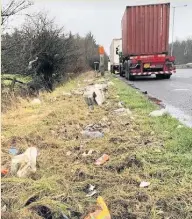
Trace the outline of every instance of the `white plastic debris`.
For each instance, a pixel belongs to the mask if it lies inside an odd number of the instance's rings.
[[[23,178],[28,177],[32,174],[36,172],[36,167],[37,149],[34,147],[30,147],[22,154],[18,155],[14,157],[13,158],[11,164],[11,173],[15,175],[15,173],[18,177]]]
[[[69,151],[65,154],[68,156],[69,156],[73,153],[70,151]]]
[[[69,92],[63,92],[63,96],[66,96],[71,97],[73,95]]]
[[[95,99],[98,105],[100,106],[104,103],[105,99],[105,97],[103,91],[98,89],[98,90],[95,91],[96,96]]]
[[[182,125],[178,125],[177,128],[178,129],[184,128],[184,126]]]
[[[89,185],[88,190],[89,192],[94,190],[95,188],[95,186],[90,184]]]
[[[97,84],[95,85],[87,86],[85,89],[84,94],[85,95],[83,95],[88,105],[92,105],[96,104],[101,105],[103,104],[105,100],[105,96],[103,91],[104,91],[106,86],[101,84]]]
[[[101,138],[105,135],[104,134],[98,131],[91,131],[85,130],[80,133],[84,136],[82,137],[89,138]]]
[[[127,108],[122,108],[124,107],[114,110],[114,113],[120,115],[132,115],[132,112]]]
[[[150,184],[150,182],[147,182],[143,181],[140,183],[140,187],[143,188],[148,187]]]
[[[160,110],[156,110],[150,113],[149,116],[154,117],[159,117],[165,115],[167,113],[166,109],[162,109]]]
[[[109,86],[114,86],[114,83],[111,81],[110,81],[106,84]]]
[[[97,191],[95,190],[96,186],[89,184],[87,189],[88,195],[87,193],[86,197],[91,197],[95,195],[96,193],[97,195]]]
[[[96,84],[92,86],[94,86],[94,87],[99,89],[105,91],[108,89],[108,84]]]
[[[7,210],[7,206],[5,204],[2,208],[1,206],[1,212],[6,212]]]
[[[86,157],[92,155],[93,151],[94,150],[90,150],[86,153],[85,151],[82,155],[84,157]]]
[[[77,95],[83,95],[84,89],[80,88],[76,89],[75,89],[71,91],[72,94]]]
[[[91,197],[95,195],[96,193],[97,195],[97,191],[95,190],[90,192],[85,196],[87,197]]]
[[[31,102],[32,105],[37,105],[41,104],[41,100],[37,98],[34,98]]]

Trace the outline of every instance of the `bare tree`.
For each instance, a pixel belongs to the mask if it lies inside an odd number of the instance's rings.
[[[1,19],[1,25],[3,25],[7,22],[10,17],[15,15],[32,5],[34,3],[30,0],[10,0],[9,3],[2,7],[1,12],[2,21]]]

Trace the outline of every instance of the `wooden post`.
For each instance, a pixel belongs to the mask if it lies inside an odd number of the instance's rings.
[[[99,48],[100,60],[99,69],[101,73],[102,76],[104,76],[105,69],[104,68],[104,50],[103,46],[100,46]]]
[[[102,76],[104,76],[105,69],[104,68],[104,55],[100,55],[100,71]]]

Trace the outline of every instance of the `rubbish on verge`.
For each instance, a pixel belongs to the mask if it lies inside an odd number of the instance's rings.
[[[87,186],[87,187],[85,192],[89,194],[86,195],[86,197],[91,197],[95,195],[96,193],[97,195],[97,191],[95,190],[95,186],[90,184]]]
[[[109,155],[105,154],[104,153],[101,157],[96,160],[95,164],[98,165],[98,166],[103,164],[109,160]]]
[[[132,115],[132,112],[127,108],[122,107],[113,111],[115,112],[113,113],[120,115]]]
[[[13,157],[11,164],[11,172],[12,174],[16,174],[17,176],[23,178],[28,177],[32,174],[36,172],[36,167],[37,149],[34,147],[29,147],[24,153]]]
[[[8,172],[8,169],[1,169],[1,176],[6,176],[4,175],[8,174],[9,170]]]
[[[89,150],[88,152],[85,152],[81,155],[84,157],[90,156],[93,152],[93,150]]]
[[[166,109],[160,109],[162,110],[157,110],[153,111],[148,115],[154,117],[159,117],[165,115],[167,113]]]
[[[94,186],[90,184],[89,183],[88,190],[89,192],[94,190],[95,188],[95,186]]]
[[[184,128],[184,126],[183,125],[179,125],[178,124],[177,129]]]
[[[12,155],[14,155],[14,156],[18,154],[18,150],[15,148],[13,147],[9,149],[9,153]]]
[[[41,100],[37,98],[34,98],[31,102],[32,105],[37,105],[41,104]]]
[[[111,219],[110,213],[107,206],[104,201],[102,197],[100,195],[97,199],[97,210],[94,211],[94,212],[87,214],[89,215],[84,218],[85,219]]]
[[[66,96],[71,97],[73,95],[69,92],[63,92],[63,96]]]
[[[140,187],[143,188],[148,187],[150,184],[150,182],[147,182],[143,181],[140,183]]]
[[[90,192],[85,196],[87,197],[91,197],[95,195],[96,194],[98,193],[96,192],[98,191],[94,190]]]
[[[88,86],[86,87],[83,95],[87,104],[89,105],[87,106],[89,106],[93,105],[92,106],[96,104],[100,106],[104,103],[105,99],[104,91],[107,89],[107,85],[105,84],[96,84],[94,85]]]
[[[98,131],[91,131],[85,130],[80,133],[84,136],[82,137],[91,138],[101,138],[105,135],[104,134]]]
[[[70,151],[69,151],[65,154],[68,156],[69,156],[73,153]]]
[[[7,206],[5,205],[1,208],[1,212],[6,212],[7,210]]]

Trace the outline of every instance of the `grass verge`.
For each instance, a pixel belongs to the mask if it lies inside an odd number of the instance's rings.
[[[95,203],[96,197],[86,197],[84,190],[88,183],[96,186],[99,194],[104,198],[110,210],[112,218],[116,219],[127,218],[156,219],[169,218],[188,219],[192,217],[191,201],[192,159],[191,155],[192,143],[192,129],[187,128],[177,129],[179,122],[169,116],[158,118],[151,118],[147,115],[157,107],[137,91],[118,79],[108,76],[104,78],[114,82],[114,86],[110,86],[105,105],[101,107],[96,107],[93,112],[89,111],[81,95],[65,96],[62,92],[67,92],[79,87],[85,87],[90,81],[95,82],[99,80],[94,79],[93,74],[89,72],[71,81],[57,89],[52,94],[41,94],[42,105],[34,106],[24,100],[18,110],[11,110],[3,116],[2,161],[2,165],[9,168],[11,157],[8,153],[11,142],[15,140],[18,148],[23,151],[29,146],[36,146],[39,150],[37,174],[31,179],[21,179],[8,175],[2,179],[2,203],[6,203],[8,209],[7,212],[15,218],[42,218],[46,218],[44,214],[40,217],[37,209],[50,209],[52,213],[52,218],[58,218],[58,214],[62,211],[71,218],[81,218],[83,214],[88,212]],[[97,124],[104,132],[104,138],[90,140],[82,138],[80,133],[88,124]],[[118,101],[123,101],[132,112],[133,116],[118,116],[113,114],[114,109],[118,108]],[[96,167],[93,162],[104,153],[110,154],[110,159],[104,166]],[[147,188],[139,188],[140,181],[147,181],[152,184]],[[91,149],[95,150],[90,157],[83,157],[82,154]],[[29,205],[25,206],[26,202],[33,196],[34,200]]]

